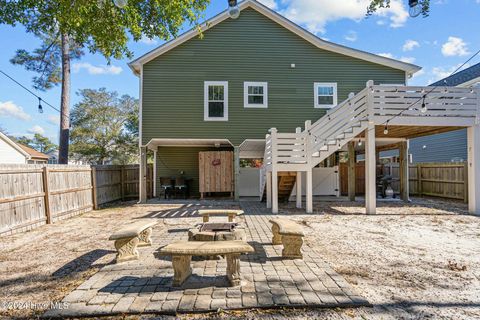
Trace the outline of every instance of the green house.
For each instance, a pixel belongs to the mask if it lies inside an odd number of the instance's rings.
[[[419,70],[417,66],[343,46],[320,39],[282,16],[254,0],[245,0],[240,5],[240,16],[234,19],[226,11],[214,17],[202,26],[202,37],[196,30],[192,30],[142,56],[130,63],[131,70],[140,78],[140,149],[144,156],[146,149],[154,151],[155,195],[161,194],[160,177],[184,176],[190,180],[191,195],[198,195],[199,177],[199,151],[231,150],[235,152],[235,171],[239,171],[238,158],[263,159],[265,144],[265,136],[271,127],[283,132],[295,132],[295,128],[303,126],[306,120],[317,121],[332,107],[345,100],[351,92],[356,93],[364,89],[368,80],[373,80],[375,84],[404,84],[412,74]],[[237,197],[239,184],[236,180],[235,187]]]

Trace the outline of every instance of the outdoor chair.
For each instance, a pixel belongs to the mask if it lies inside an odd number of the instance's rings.
[[[185,200],[187,197],[187,185],[185,179],[182,177],[176,177],[175,182],[175,187],[174,185],[175,193],[175,198],[180,192],[183,196]]]
[[[167,196],[170,197],[172,193],[173,189],[172,179],[169,177],[160,177],[160,186],[164,193],[164,198],[167,199]]]

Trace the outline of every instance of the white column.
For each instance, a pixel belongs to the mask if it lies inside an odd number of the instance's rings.
[[[302,173],[301,171],[297,171],[296,182],[296,208],[301,208],[302,206]]]
[[[296,208],[301,208],[302,206],[302,173],[301,171],[297,171],[296,180]],[[296,128],[296,133],[299,134],[301,134],[302,130],[301,126]]]
[[[376,214],[376,158],[375,135],[375,127],[373,123],[370,123],[365,132],[365,194],[366,214]]]
[[[273,172],[269,171],[267,172],[266,173],[266,204],[267,208],[272,208],[272,173]]]
[[[272,213],[277,214],[278,212],[278,173],[276,170],[272,170]]]
[[[313,187],[312,172],[312,168],[309,168],[306,172],[306,212],[309,213],[313,213]]]
[[[469,213],[477,215],[480,215],[480,125],[478,124],[474,126],[467,129],[468,153],[468,203]]]
[[[140,147],[140,154],[139,175],[139,203],[146,203],[147,199],[147,158],[146,154],[147,152],[147,148],[145,147]]]
[[[156,198],[157,196],[157,153],[158,147],[156,147],[154,151],[153,168],[153,197]]]

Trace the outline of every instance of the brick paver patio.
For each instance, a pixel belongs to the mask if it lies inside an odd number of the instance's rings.
[[[271,226],[268,222],[269,217],[261,203],[240,203],[246,213],[241,222],[246,225],[248,242],[256,249],[254,254],[241,256],[242,286],[230,288],[226,280],[226,260],[204,260],[192,261],[193,275],[179,288],[171,287],[173,272],[171,261],[166,257],[160,257],[156,252],[158,248],[174,240],[187,240],[187,227],[195,222],[200,222],[200,218],[193,218],[196,206],[189,206],[185,221],[181,223],[182,218],[178,218],[179,223],[175,225],[166,225],[160,224],[154,228],[152,237],[154,246],[146,248],[139,248],[141,260],[107,265],[65,297],[63,301],[69,303],[68,309],[47,311],[46,316],[87,316],[148,313],[169,314],[252,308],[297,307],[342,307],[365,306],[369,303],[363,298],[338,274],[321,258],[320,252],[304,244],[303,248],[304,260],[285,260],[281,258],[282,246],[271,246]]]

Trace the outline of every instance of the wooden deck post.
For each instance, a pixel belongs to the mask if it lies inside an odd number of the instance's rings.
[[[372,94],[368,88],[367,98],[366,100],[369,119],[368,118],[369,123],[365,131],[365,196],[366,214],[376,214],[376,157],[375,134],[375,125],[373,116]],[[373,81],[367,81],[367,88],[373,86]]]
[[[272,187],[272,213],[277,214],[278,214],[278,173],[276,169],[274,171],[273,169],[271,173],[272,177],[272,183],[271,181]]]
[[[399,143],[399,166],[400,188],[400,197],[403,201],[408,202],[409,200],[409,174],[408,151],[408,141],[404,141]]]
[[[296,208],[302,208],[302,173],[301,171],[297,171],[296,176]],[[302,128],[298,127],[296,129],[296,133],[299,134],[302,132]]]
[[[235,146],[234,149],[234,196],[236,201],[239,201],[240,197],[239,191],[240,189],[239,179],[240,173],[240,151],[239,146]]]
[[[313,184],[312,169],[313,171],[312,164],[312,157],[313,153],[312,150],[314,143],[310,132],[311,128],[311,120],[307,120],[305,123],[305,131],[307,132],[306,141],[306,153],[307,161],[306,182],[305,190],[306,192],[306,213],[313,213]]]
[[[272,173],[273,172],[269,171],[267,172],[266,173],[266,204],[267,208],[272,208]]]
[[[43,180],[44,198],[45,211],[46,217],[46,221],[47,225],[52,223],[50,205],[50,200],[49,202],[50,195],[49,188],[48,171],[48,167],[44,165],[42,176]]]
[[[313,185],[312,168],[311,168],[306,171],[306,213],[313,213]]]
[[[140,147],[140,156],[139,177],[139,203],[146,203],[147,199],[147,148],[145,147]]]
[[[469,213],[477,215],[480,215],[480,124],[476,124],[475,126],[467,128],[468,154],[468,205]]]
[[[91,169],[91,175],[92,193],[92,200],[93,208],[94,210],[98,210],[97,189],[97,171],[95,166],[92,166]]]
[[[350,141],[348,144],[348,196],[350,201],[355,201],[356,191],[356,174],[355,176],[356,164],[355,143],[354,141]]]
[[[302,173],[301,171],[297,171],[296,176],[296,208],[302,208]]]

